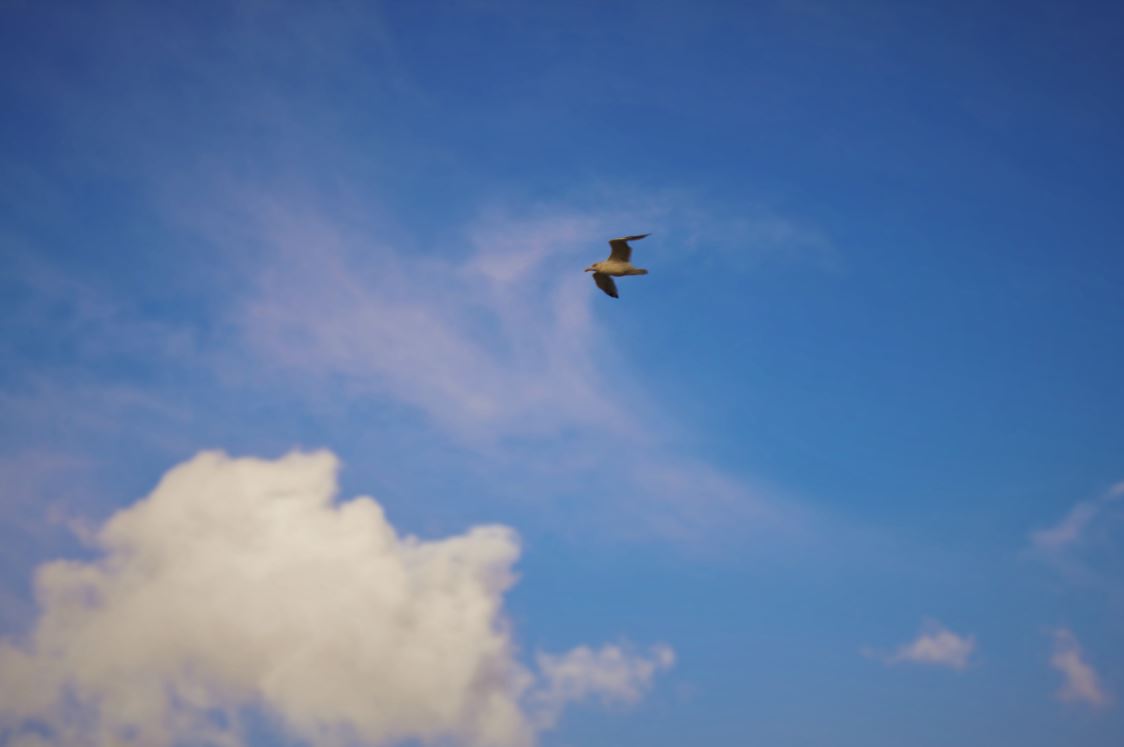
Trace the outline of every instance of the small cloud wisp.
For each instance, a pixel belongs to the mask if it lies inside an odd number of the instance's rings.
[[[863,652],[867,655],[879,659],[888,665],[910,663],[950,668],[958,671],[967,668],[971,655],[975,649],[976,644],[974,636],[961,636],[949,630],[936,621],[926,621],[916,639],[900,646],[891,653],[880,653],[867,650]]]
[[[1097,499],[1078,502],[1058,523],[1048,528],[1032,532],[1030,538],[1032,546],[1039,551],[1055,553],[1077,544],[1091,525],[1103,512],[1107,505],[1124,497],[1124,482],[1116,484]]]
[[[1055,693],[1059,699],[1066,702],[1082,702],[1095,707],[1105,707],[1110,701],[1109,695],[1103,688],[1096,672],[1085,659],[1083,652],[1073,633],[1069,629],[1061,628],[1053,632],[1053,649],[1050,660],[1050,665],[1063,675],[1064,681],[1062,687]]]

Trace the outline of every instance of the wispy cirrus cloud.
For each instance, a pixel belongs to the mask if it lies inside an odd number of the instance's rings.
[[[50,17],[68,47],[106,46],[99,79],[118,81],[114,107],[104,107],[104,91],[88,89],[51,64],[37,70],[35,99],[68,140],[83,146],[57,155],[60,162],[115,176],[137,191],[130,212],[160,244],[160,253],[133,247],[145,261],[158,254],[147,290],[160,303],[159,285],[190,273],[189,287],[162,322],[132,293],[96,290],[85,278],[28,271],[26,277],[44,303],[29,311],[30,327],[67,340],[74,372],[52,378],[46,395],[24,390],[15,395],[34,406],[58,409],[92,360],[119,365],[114,374],[161,369],[192,385],[207,379],[210,396],[187,407],[190,415],[251,398],[267,381],[280,407],[306,408],[310,397],[330,398],[341,411],[364,405],[405,413],[443,440],[528,473],[535,495],[552,490],[593,495],[591,505],[618,505],[645,493],[654,499],[631,532],[685,537],[797,515],[738,475],[691,451],[670,409],[649,396],[640,372],[617,352],[612,326],[591,311],[596,292],[580,268],[606,251],[605,239],[621,233],[656,230],[641,251],[659,253],[661,240],[674,237],[679,263],[725,261],[734,272],[763,257],[819,261],[834,250],[828,235],[798,220],[763,208],[719,207],[688,194],[581,184],[572,192],[584,198],[544,205],[480,194],[411,214],[433,194],[416,186],[390,208],[400,181],[433,179],[431,143],[393,137],[413,119],[380,130],[379,111],[399,111],[428,97],[423,80],[410,71],[384,18],[360,2],[330,12],[295,15],[260,6],[234,14],[219,33],[179,22],[178,11],[133,8],[135,23],[167,29],[158,45],[146,38],[124,45],[122,15],[65,11],[65,24]],[[76,420],[100,416],[98,390],[182,408],[185,395],[147,382],[120,382],[112,374],[100,382],[79,381],[88,401],[75,403]],[[365,70],[363,106],[336,101],[339,79],[359,65]],[[56,324],[44,325],[38,309],[62,298],[65,310]],[[376,170],[354,169],[358,133]],[[458,177],[476,185],[469,158]],[[163,83],[168,74],[180,81],[174,93]],[[210,429],[229,439],[234,424]]]
[[[1077,639],[1071,631],[1065,628],[1061,628],[1053,632],[1053,649],[1050,659],[1050,665],[1063,675],[1063,684],[1056,694],[1059,699],[1068,702],[1081,702],[1096,707],[1102,707],[1111,703],[1111,698],[1100,682],[1099,676],[1086,659]]]
[[[624,188],[604,191],[612,209],[592,201],[486,208],[465,224],[450,223],[440,235],[441,251],[434,251],[420,238],[393,237],[363,209],[326,204],[284,191],[236,189],[202,235],[228,255],[250,257],[234,270],[245,277],[244,290],[233,298],[230,317],[251,351],[308,374],[341,375],[369,393],[388,394],[412,405],[448,431],[475,438],[527,435],[578,427],[645,437],[661,415],[658,404],[646,399],[642,376],[616,354],[609,307],[596,309],[599,298],[582,266],[607,254],[607,238],[635,231],[656,231],[637,251],[647,265],[665,258],[679,273],[687,263],[696,272],[701,263],[784,254],[803,262],[805,248],[835,249],[823,233],[767,210],[748,217],[705,210],[691,194],[641,192]],[[734,260],[725,270],[737,272],[741,264]]]
[[[695,543],[710,534],[799,526],[807,517],[803,511],[683,445],[691,441],[668,407],[650,395],[643,374],[618,349],[612,313],[580,267],[607,252],[606,237],[654,227],[656,234],[637,248],[654,263],[682,252],[683,233],[661,240],[660,226],[683,222],[703,231],[705,224],[690,199],[626,192],[619,208],[563,204],[486,209],[467,222],[448,225],[440,251],[431,251],[420,238],[386,231],[376,212],[280,188],[234,188],[220,178],[214,185],[168,208],[170,222],[183,232],[177,241],[197,254],[190,278],[177,280],[171,300],[188,314],[151,316],[143,298],[121,294],[98,277],[77,277],[29,254],[20,307],[30,336],[50,340],[63,353],[44,365],[29,353],[19,379],[0,396],[0,409],[41,441],[65,432],[68,446],[101,441],[106,432],[138,433],[132,424],[144,420],[146,449],[161,448],[174,458],[247,432],[256,419],[213,421],[206,412],[259,402],[297,413],[327,405],[339,412],[371,406],[395,413],[392,424],[380,428],[387,440],[399,422],[478,456],[472,468],[505,474],[504,484],[523,485],[520,500],[573,504],[575,494],[588,503],[588,520],[615,533]],[[145,287],[145,298],[162,299],[159,287]],[[708,228],[729,241],[717,217]],[[628,522],[613,516],[630,506]],[[167,372],[175,372],[177,385],[169,388]]]
[[[1105,513],[1109,506],[1124,497],[1124,481],[1114,485],[1095,499],[1078,502],[1059,522],[1052,526],[1044,529],[1033,531],[1030,535],[1031,544],[1035,549],[1046,552],[1057,553],[1079,544],[1092,524]]]
[[[1026,556],[1042,563],[1067,583],[1080,587],[1096,588],[1118,600],[1122,599],[1121,570],[1124,566],[1124,557],[1119,539],[1124,528],[1124,513],[1121,509],[1124,496],[1124,483],[1117,483],[1095,497],[1077,502],[1053,525],[1030,532]]]
[[[380,402],[414,412],[445,439],[539,477],[541,484],[562,490],[579,473],[587,476],[575,490],[608,495],[601,507],[643,501],[642,532],[692,541],[721,528],[749,529],[799,525],[802,511],[765,497],[762,491],[679,446],[685,439],[666,408],[648,394],[642,374],[617,352],[608,307],[594,312],[593,305],[602,300],[581,266],[606,252],[606,238],[659,224],[676,208],[661,200],[623,200],[641,206],[616,210],[554,206],[518,212],[492,210],[464,226],[449,226],[447,241],[462,248],[437,254],[385,237],[378,224],[358,214],[272,193],[252,193],[227,202],[231,212],[209,227],[210,242],[250,247],[237,267],[246,279],[227,307],[229,326],[240,335],[232,369],[288,371],[295,391],[331,390],[345,400]],[[636,251],[659,252],[654,241]]]
[[[472,254],[461,259],[407,254],[378,239],[378,228],[290,204],[258,203],[247,216],[260,231],[253,240],[263,249],[258,266],[250,270],[247,292],[232,305],[233,318],[248,348],[263,358],[313,378],[344,377],[353,392],[388,397],[416,408],[448,433],[474,440],[541,434],[572,427],[628,431],[633,423],[605,377],[606,342],[590,316],[585,275],[559,272],[559,257],[574,256],[585,246],[602,244],[606,221],[569,214],[496,228],[472,228],[467,240]]]

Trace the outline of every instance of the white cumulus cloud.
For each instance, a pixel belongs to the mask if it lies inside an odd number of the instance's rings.
[[[1057,693],[1058,698],[1064,701],[1077,702],[1084,702],[1094,706],[1103,706],[1108,704],[1109,696],[1100,683],[1097,673],[1085,659],[1081,648],[1072,632],[1065,628],[1054,631],[1054,641],[1050,664],[1064,676],[1064,683]]]
[[[277,460],[235,459],[209,451],[169,471],[148,497],[112,517],[95,535],[100,557],[88,562],[58,561],[41,566],[35,579],[40,618],[24,640],[0,640],[0,728],[18,743],[91,747],[106,745],[243,744],[239,720],[249,708],[263,708],[290,736],[320,745],[382,745],[410,739],[503,747],[529,745],[567,702],[591,698],[631,702],[641,697],[656,671],[671,664],[671,650],[657,647],[649,657],[609,645],[597,651],[583,646],[565,655],[540,654],[538,674],[519,662],[502,610],[520,548],[514,531],[502,526],[475,527],[462,535],[431,541],[397,535],[374,499],[363,497],[335,504],[337,459],[328,452],[294,453]]]

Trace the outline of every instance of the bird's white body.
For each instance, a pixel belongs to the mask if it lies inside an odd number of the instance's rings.
[[[594,263],[586,268],[586,272],[594,272],[593,277],[597,286],[608,295],[614,298],[619,298],[613,277],[644,275],[648,274],[648,270],[635,267],[630,262],[632,249],[627,242],[644,238],[650,234],[644,234],[618,238],[610,240],[611,252],[610,257],[603,261]]]
[[[619,277],[633,275],[647,275],[649,270],[635,267],[628,262],[619,262],[608,260],[606,261],[598,262],[591,265],[591,271],[608,275]]]

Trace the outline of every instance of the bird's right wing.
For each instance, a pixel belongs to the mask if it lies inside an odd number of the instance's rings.
[[[610,261],[630,262],[631,254],[632,249],[627,242],[642,239],[651,234],[642,234],[611,239],[609,242],[611,247]]]
[[[619,298],[617,288],[612,276],[602,273],[594,272],[593,278],[597,286],[608,295],[614,298]]]

